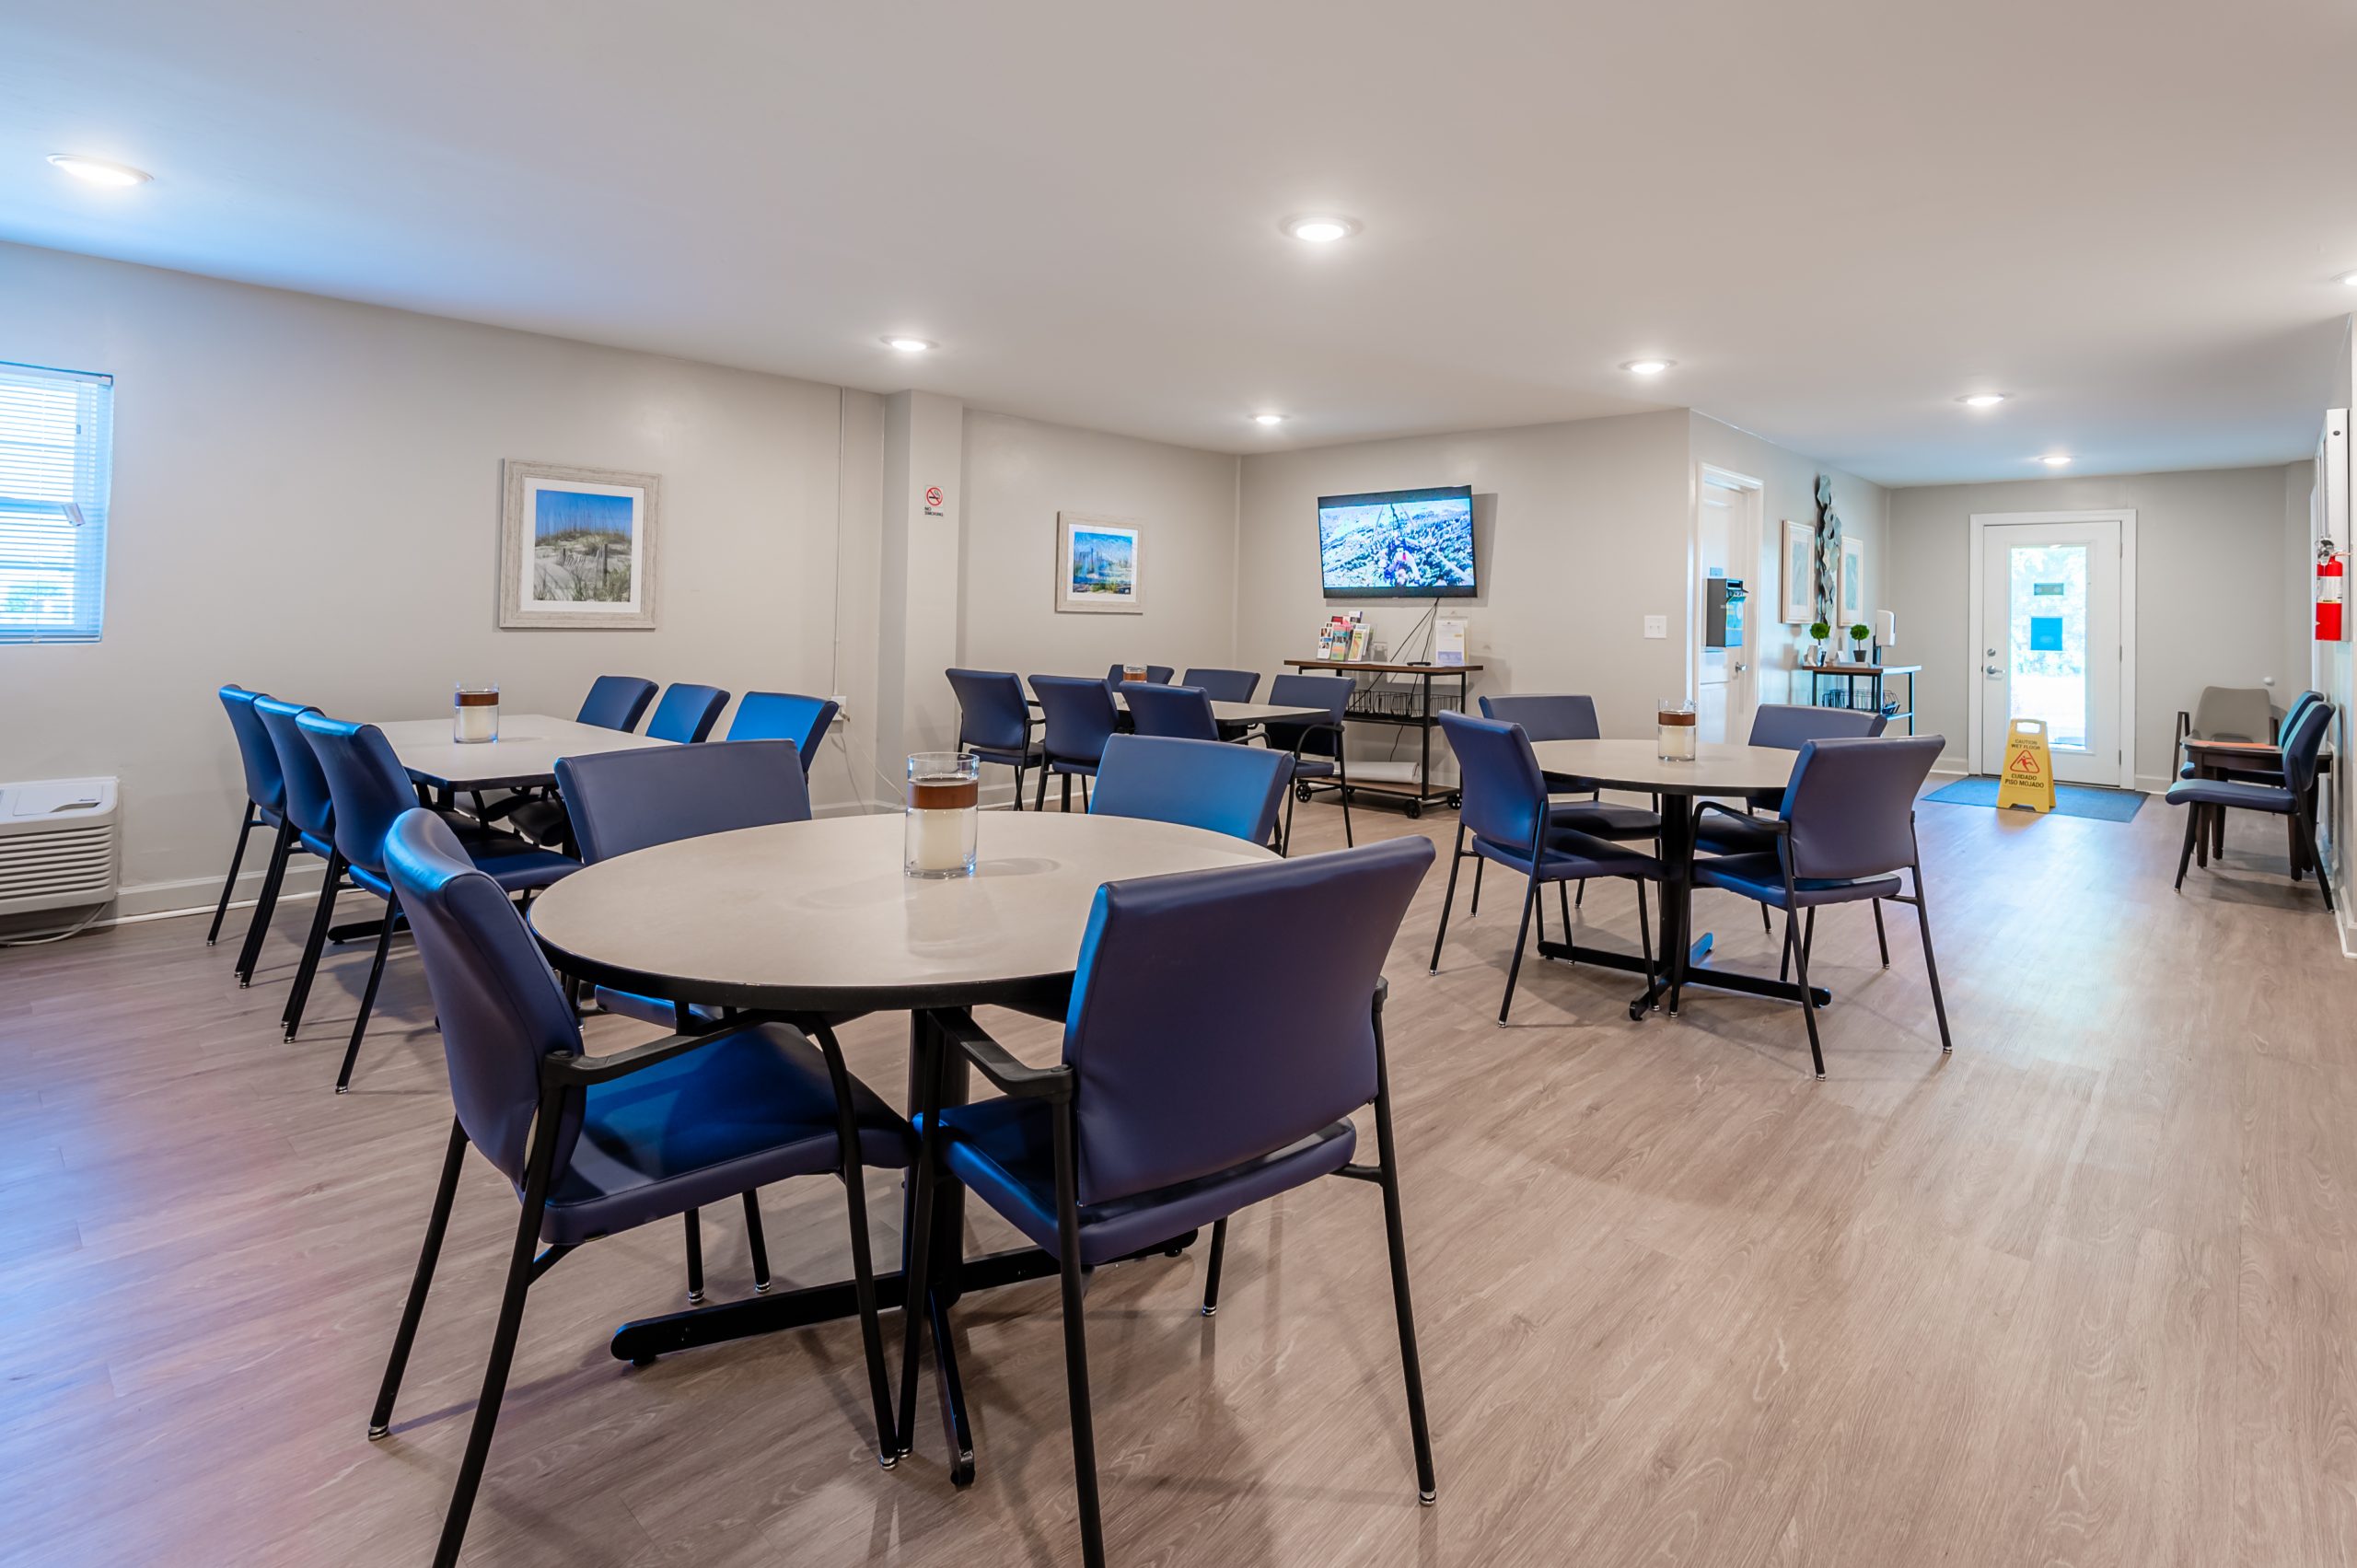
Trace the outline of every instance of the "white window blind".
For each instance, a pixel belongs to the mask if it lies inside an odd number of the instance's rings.
[[[97,641],[102,633],[106,535],[111,461],[111,377],[0,363],[0,643]]]

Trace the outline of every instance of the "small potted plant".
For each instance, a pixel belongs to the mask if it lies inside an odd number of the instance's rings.
[[[1863,665],[1869,663],[1869,645],[1872,631],[1865,623],[1854,623],[1848,628],[1848,634],[1852,640],[1853,662]]]
[[[1815,644],[1813,657],[1810,662],[1821,666],[1827,662],[1827,642],[1833,633],[1829,621],[1821,619],[1813,622],[1807,630]]]

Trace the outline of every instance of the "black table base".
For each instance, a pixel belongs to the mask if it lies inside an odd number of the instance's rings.
[[[1650,976],[1648,988],[1630,1004],[1630,1016],[1634,1021],[1661,1007],[1664,993],[1693,984],[1799,1004],[1803,994],[1797,983],[1718,968],[1705,962],[1713,944],[1713,935],[1690,933],[1691,876],[1696,845],[1696,830],[1691,803],[1673,796],[1662,801],[1663,863],[1670,877],[1658,886],[1662,920],[1662,954],[1677,956],[1676,971]],[[1641,955],[1541,939],[1537,949],[1543,958],[1586,964],[1643,975],[1648,971]],[[1831,993],[1822,986],[1811,986],[1812,999],[1820,1006],[1830,1005]]]

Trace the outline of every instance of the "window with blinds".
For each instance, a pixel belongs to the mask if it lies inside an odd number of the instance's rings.
[[[97,641],[102,633],[106,534],[111,460],[111,376],[0,363],[0,643]]]

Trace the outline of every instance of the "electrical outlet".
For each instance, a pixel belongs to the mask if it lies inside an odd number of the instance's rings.
[[[850,721],[847,697],[840,692],[830,695],[830,700],[835,703],[837,709],[834,723],[848,725]]]
[[[1648,639],[1657,639],[1666,638],[1667,634],[1666,619],[1666,615],[1648,615],[1643,618],[1643,636]]]

